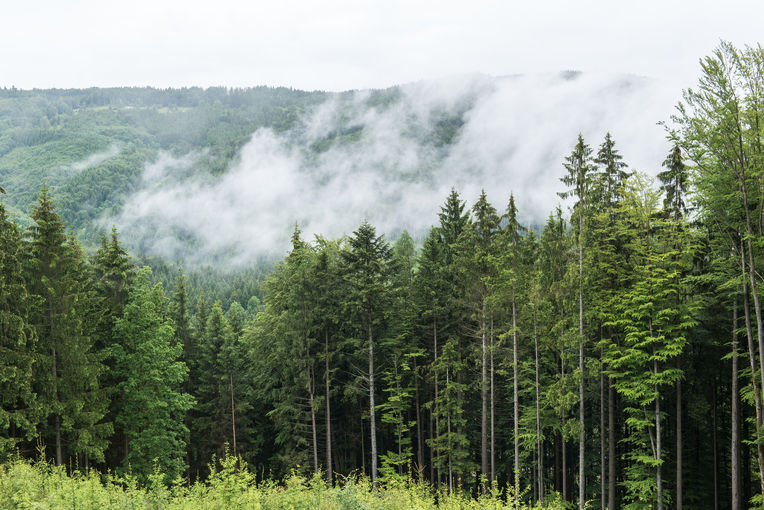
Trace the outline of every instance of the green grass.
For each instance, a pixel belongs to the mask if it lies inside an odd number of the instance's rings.
[[[309,479],[294,473],[281,482],[260,481],[244,467],[238,467],[235,457],[222,460],[220,469],[215,470],[207,481],[190,484],[180,479],[168,485],[160,472],[150,476],[146,484],[140,485],[133,476],[120,477],[95,471],[75,471],[70,475],[62,468],[57,468],[45,462],[13,461],[0,466],[0,509],[77,509],[82,510],[121,509],[210,509],[334,509],[338,510],[415,509],[489,509],[532,508],[525,505],[515,506],[505,490],[483,495],[476,499],[464,494],[436,492],[429,485],[409,480],[400,480],[383,485],[374,491],[368,479],[363,477],[349,478],[330,488],[319,475]],[[558,509],[565,508],[556,499],[543,508]]]

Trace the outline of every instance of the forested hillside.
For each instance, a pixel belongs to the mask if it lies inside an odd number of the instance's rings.
[[[760,508],[764,482],[763,395],[764,389],[764,327],[760,302],[764,256],[764,49],[737,49],[725,43],[702,63],[698,87],[687,90],[667,128],[664,161],[655,178],[634,169],[616,137],[570,139],[568,156],[557,165],[556,193],[569,210],[546,203],[547,219],[531,226],[512,192],[493,205],[485,192],[469,204],[455,187],[430,214],[432,227],[419,243],[402,226],[390,240],[367,220],[345,236],[307,236],[295,225],[288,254],[269,271],[252,269],[232,276],[223,267],[197,268],[194,281],[169,262],[128,253],[117,229],[98,239],[92,222],[108,208],[119,208],[148,154],[205,146],[204,165],[223,171],[256,126],[289,127],[290,112],[314,106],[323,96],[281,89],[155,91],[148,89],[37,92],[3,90],[0,172],[5,193],[0,204],[0,456],[9,463],[4,469],[34,481],[49,475],[12,459],[46,457],[57,465],[113,471],[149,488],[148,499],[166,483],[181,492],[185,480],[200,482],[183,494],[201,496],[221,489],[221,467],[241,497],[266,498],[273,486],[255,488],[249,471],[236,471],[235,455],[262,479],[288,479],[287,490],[306,491],[307,483],[326,498],[345,498],[356,474],[370,477],[363,494],[403,487],[433,506],[432,486],[444,508],[501,487],[527,505],[616,508]],[[235,117],[230,104],[246,104],[259,94],[269,99]],[[344,143],[353,133],[331,133],[332,143]],[[458,129],[451,118],[442,134]],[[388,101],[390,91],[372,97]]]
[[[0,90],[0,176],[9,195],[7,201],[20,218],[25,218],[34,202],[41,182],[45,181],[59,196],[63,218],[88,242],[97,242],[97,232],[91,222],[104,212],[120,206],[128,193],[134,189],[145,163],[155,159],[159,150],[181,155],[193,150],[204,152],[204,171],[221,172],[256,128],[267,127],[282,131],[290,127],[303,111],[324,99],[324,93],[311,93],[282,88],[229,89],[221,87],[176,89],[128,88],[69,90]]]

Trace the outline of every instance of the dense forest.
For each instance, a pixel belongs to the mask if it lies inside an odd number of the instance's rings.
[[[723,44],[703,61],[698,87],[686,90],[667,128],[666,158],[655,179],[632,169],[610,134],[592,144],[579,135],[560,168],[559,195],[572,214],[557,206],[538,229],[522,223],[513,195],[497,208],[483,194],[470,205],[453,189],[433,216],[433,227],[421,244],[405,231],[391,243],[366,221],[347,237],[306,239],[295,226],[289,254],[266,273],[263,267],[231,276],[218,267],[197,283],[169,263],[128,254],[116,229],[94,240],[89,222],[113,202],[77,213],[77,188],[96,194],[103,171],[129,185],[137,169],[123,150],[115,168],[82,176],[67,189],[50,174],[13,173],[0,206],[0,450],[9,472],[27,469],[14,458],[45,458],[71,471],[90,467],[132,477],[138,485],[219,480],[219,472],[245,464],[261,479],[323,478],[328,487],[364,474],[372,488],[419,482],[439,490],[445,508],[449,494],[481,496],[500,486],[526,504],[551,505],[561,500],[577,508],[761,508],[764,489],[763,395],[764,391],[764,329],[759,290],[764,262],[764,49]],[[97,104],[104,94],[133,95],[151,105],[144,110],[106,108],[95,116],[139,116],[144,129],[123,128],[124,142],[141,152],[189,142],[198,115],[225,132],[226,144],[207,136],[210,158],[230,159],[252,126],[289,122],[289,112],[319,100],[321,94],[278,89],[177,91],[161,113],[150,89],[49,92],[42,106],[47,115],[24,120],[24,109],[9,113],[7,100],[39,93],[0,90],[0,122],[19,124],[0,139],[0,178],[5,179],[11,156],[24,165],[22,138],[48,135],[36,157],[56,158],[57,147],[99,143],[86,135],[93,126],[73,113],[85,102]],[[267,93],[275,105],[230,121],[212,115],[213,105]],[[175,140],[155,140],[149,127],[160,119],[178,128]],[[54,187],[33,192],[42,179]]]

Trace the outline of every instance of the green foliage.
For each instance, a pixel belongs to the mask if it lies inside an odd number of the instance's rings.
[[[112,432],[112,423],[102,422],[108,405],[106,390],[100,386],[99,380],[104,370],[103,353],[94,351],[93,333],[95,322],[92,312],[95,304],[94,293],[88,285],[89,270],[76,240],[66,237],[64,223],[55,212],[52,201],[45,187],[39,195],[39,204],[32,216],[34,223],[27,233],[26,270],[30,280],[29,291],[36,296],[31,316],[39,340],[35,345],[35,390],[40,400],[41,422],[45,424],[42,433],[46,443],[54,445],[57,464],[63,463],[63,439],[68,443],[68,453],[102,460],[108,437]]]
[[[335,487],[328,487],[320,477],[306,478],[294,473],[284,478],[282,483],[265,480],[256,481],[256,476],[233,456],[221,459],[221,469],[213,471],[207,482],[197,482],[191,485],[176,483],[169,487],[156,481],[167,477],[160,471],[155,471],[148,483],[139,485],[131,476],[119,477],[99,474],[96,470],[77,471],[68,476],[63,470],[44,463],[31,464],[25,461],[15,461],[0,466],[0,506],[9,509],[36,508],[45,509],[68,508],[113,510],[127,508],[151,508],[167,510],[213,509],[218,510],[248,509],[257,510],[308,508],[332,510],[377,510],[401,508],[416,510],[445,509],[540,510],[541,506],[528,506],[515,503],[511,495],[505,495],[500,491],[482,496],[477,500],[461,492],[450,493],[436,492],[429,486],[410,479],[394,480],[374,491],[368,479],[351,477]],[[560,510],[565,508],[561,501],[555,499],[542,508]]]
[[[32,389],[34,359],[32,354],[36,338],[36,332],[29,322],[29,315],[32,298],[29,294],[22,270],[23,255],[20,232],[16,226],[8,220],[4,206],[0,201],[0,332],[0,405],[0,459],[6,459],[21,439],[29,440],[36,431],[35,405],[36,397]]]
[[[168,304],[161,285],[151,286],[149,282],[151,273],[149,268],[143,268],[138,274],[122,316],[115,321],[114,332],[117,342],[113,347],[114,369],[120,382],[117,387],[121,398],[116,420],[125,435],[128,448],[123,467],[141,480],[146,480],[157,464],[171,481],[185,472],[185,457],[187,429],[184,423],[185,414],[194,404],[193,398],[181,390],[189,371],[182,359],[182,346],[174,339],[174,328],[168,316]]]

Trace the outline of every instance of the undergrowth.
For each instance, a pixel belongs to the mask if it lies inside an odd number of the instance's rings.
[[[95,470],[75,471],[68,475],[65,469],[43,461],[14,460],[0,466],[0,509],[16,509],[141,510],[196,510],[251,509],[256,510],[329,509],[333,510],[462,509],[537,509],[543,507],[517,503],[510,490],[493,490],[476,498],[460,492],[449,493],[433,489],[429,484],[408,479],[392,480],[374,489],[367,477],[349,477],[330,487],[319,474],[309,478],[293,473],[282,481],[260,480],[234,457],[223,458],[206,481],[190,484],[181,478],[167,485],[164,475],[157,471],[142,485],[134,477],[100,473]],[[545,508],[554,510],[565,508],[559,500],[547,498]]]

